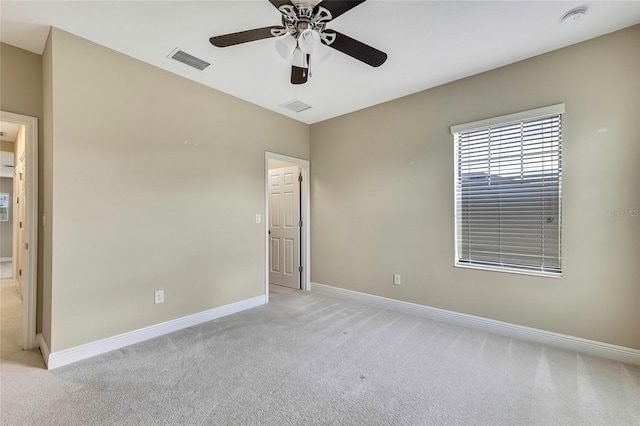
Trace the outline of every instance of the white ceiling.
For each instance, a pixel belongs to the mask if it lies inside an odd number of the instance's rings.
[[[280,14],[267,0],[203,1],[127,1],[31,2],[2,0],[0,41],[42,54],[49,26],[54,26],[182,76],[309,124],[347,113],[521,60],[640,23],[640,1],[413,1],[369,0],[331,22],[327,27],[348,35],[387,53],[388,61],[379,68],[373,68],[334,50],[329,60],[312,68],[313,76],[306,85],[296,86],[289,84],[290,65],[276,53],[273,38],[225,48],[216,48],[207,41],[211,36],[280,24]],[[212,64],[203,71],[198,71],[166,57],[177,47]],[[587,16],[573,25],[561,24],[561,15],[578,6],[587,6]],[[296,114],[280,106],[293,98],[311,104],[312,108]]]
[[[19,128],[21,124],[0,121],[0,130],[4,135],[0,137],[1,141],[11,142],[15,142]]]

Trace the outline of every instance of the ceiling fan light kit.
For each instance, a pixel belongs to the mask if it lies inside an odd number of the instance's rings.
[[[283,59],[288,60],[286,61],[291,61],[293,54],[294,49],[295,49],[297,44],[297,40],[292,35],[287,33],[286,35],[276,41],[275,45],[277,51]]]
[[[298,47],[304,52],[308,54],[312,54],[320,42],[320,36],[318,32],[314,30],[310,29],[306,29],[300,33],[298,39]]]
[[[322,63],[330,54],[328,46],[340,51],[373,67],[378,67],[386,61],[387,55],[383,52],[340,33],[326,28],[326,25],[334,19],[365,1],[366,0],[323,0],[318,5],[302,2],[292,2],[288,0],[268,0],[282,13],[282,26],[267,27],[218,36],[210,37],[210,43],[217,47],[227,47],[248,42],[274,37],[279,37],[275,44],[276,50],[283,58],[291,63],[291,84],[305,84],[310,76],[308,69],[313,56],[315,63]]]

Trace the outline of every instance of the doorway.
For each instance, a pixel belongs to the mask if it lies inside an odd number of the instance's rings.
[[[310,236],[309,161],[274,153],[266,152],[265,157],[265,265],[265,293],[267,303],[269,296],[269,283],[296,289],[310,290]]]
[[[36,337],[37,248],[38,220],[38,118],[2,111],[0,115],[0,128],[16,129],[16,136],[13,142],[14,166],[12,171],[13,177],[13,191],[10,210],[13,215],[12,252],[13,279],[15,286],[17,297],[21,299],[21,311],[19,324],[15,334],[22,337],[19,343],[23,349],[31,349],[37,346]]]

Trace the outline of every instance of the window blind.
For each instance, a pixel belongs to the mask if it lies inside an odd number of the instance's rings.
[[[460,131],[455,133],[456,189],[456,224],[457,264],[483,266],[557,274],[561,274],[561,243],[562,113]]]

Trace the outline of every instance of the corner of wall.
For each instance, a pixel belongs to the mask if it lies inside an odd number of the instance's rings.
[[[48,342],[48,348],[51,348],[52,341],[51,328],[52,306],[52,218],[53,196],[52,192],[53,184],[52,180],[53,156],[52,146],[53,140],[53,31],[50,31],[42,56],[43,76],[43,91],[42,95],[43,101],[43,129],[41,141],[39,164],[39,175],[42,180],[40,187],[42,196],[39,211],[41,231],[39,265],[38,284],[38,293],[42,295],[39,299],[41,306],[39,310],[41,314],[41,324],[40,328],[44,341]]]

